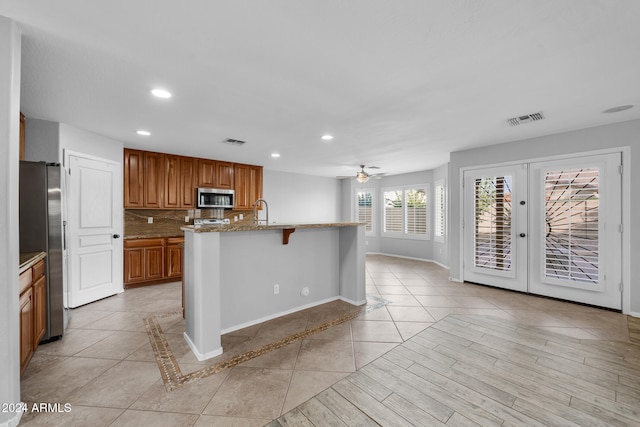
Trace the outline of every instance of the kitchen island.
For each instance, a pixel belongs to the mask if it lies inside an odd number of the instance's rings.
[[[182,227],[185,234],[184,268],[186,340],[197,358],[203,360],[222,354],[221,334],[229,332],[310,307],[339,299],[355,305],[365,305],[365,238],[363,224],[350,222],[316,224],[293,224],[197,226]]]

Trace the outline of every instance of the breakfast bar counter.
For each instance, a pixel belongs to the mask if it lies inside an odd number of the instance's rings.
[[[198,360],[204,360],[222,354],[220,335],[310,307],[338,299],[357,305],[365,305],[365,237],[363,224],[351,222],[332,223],[270,224],[255,224],[208,226],[187,226],[182,228],[185,233],[185,244],[183,277],[185,288],[185,315],[186,323],[185,338]]]

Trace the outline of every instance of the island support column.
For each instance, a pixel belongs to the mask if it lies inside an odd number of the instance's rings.
[[[183,279],[185,283],[185,316],[186,326],[184,336],[187,342],[197,359],[201,361],[220,355],[223,351],[221,344],[221,297],[220,233],[203,233],[185,232],[185,246]]]
[[[357,226],[341,227],[339,230],[339,290],[341,299],[355,305],[361,305],[366,304],[366,283],[365,272],[366,251],[365,226]]]

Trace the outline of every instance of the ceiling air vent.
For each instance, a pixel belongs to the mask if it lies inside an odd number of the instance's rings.
[[[512,126],[515,126],[544,119],[544,115],[542,112],[532,113],[533,114],[524,115],[507,119],[508,123]]]
[[[224,143],[232,145],[241,146],[245,144],[247,142],[245,141],[229,138],[228,138],[223,141],[223,143]]]

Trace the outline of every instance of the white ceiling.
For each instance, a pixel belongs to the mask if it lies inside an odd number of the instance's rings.
[[[162,0],[93,1],[79,0],[0,0],[0,14],[16,20],[23,31],[22,111],[29,117],[58,121],[123,141],[127,147],[264,165],[268,169],[328,176],[355,174],[358,163],[381,166],[380,172],[394,174],[431,169],[446,163],[452,151],[640,118],[640,1],[634,0],[454,0],[226,0],[192,0],[185,2]],[[543,111],[547,119],[510,128],[506,118]],[[159,100],[148,94],[151,87],[162,86],[175,94],[171,100]],[[631,103],[637,107],[617,114],[603,114],[603,109]],[[242,148],[220,144],[225,137],[248,141]],[[151,137],[136,136],[136,129],[149,129]],[[325,132],[336,136],[330,143],[319,139]],[[270,158],[272,151],[282,154],[278,160]]]

